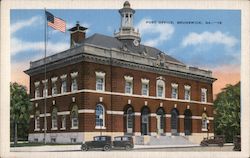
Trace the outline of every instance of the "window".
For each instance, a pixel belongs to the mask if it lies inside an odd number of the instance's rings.
[[[125,94],[133,94],[133,77],[128,76],[124,76],[125,80]]]
[[[207,101],[207,89],[203,88],[201,90],[201,102],[202,102],[206,103]]]
[[[204,112],[202,115],[202,131],[207,131],[208,129],[208,121],[206,113]]]
[[[157,81],[157,85],[156,87],[157,89],[156,88],[157,97],[164,98],[165,96],[165,83],[162,79],[158,79]]]
[[[39,111],[36,111],[35,116],[35,130],[40,130],[40,115],[39,117],[40,113]]]
[[[39,87],[36,87],[35,90],[35,98],[41,97],[40,96]]]
[[[72,81],[71,89],[72,93],[73,91],[77,91],[78,89],[77,81],[76,78],[73,78]]]
[[[71,114],[71,129],[78,129],[78,109],[77,105],[75,105],[72,107]]]
[[[96,112],[96,128],[101,127],[105,127],[105,120],[104,122],[105,118],[104,109],[103,105],[99,104],[97,104],[95,112]]]
[[[52,119],[51,117],[52,125],[52,130],[53,130],[57,129],[58,125],[57,127],[57,109],[55,106],[52,111]]]
[[[72,73],[71,74],[72,81],[71,84],[71,91],[73,92],[78,90],[78,86],[76,76],[77,78],[78,72],[74,72]]]
[[[142,95],[147,96],[149,95],[149,80],[145,79],[141,79],[142,85]]]
[[[66,115],[62,115],[61,120],[61,125],[62,125],[61,129],[66,129]]]
[[[66,93],[67,91],[67,84],[66,80],[62,80],[61,91],[61,93]]]
[[[105,91],[105,73],[101,72],[95,72],[96,74],[96,90],[99,91]]]
[[[191,99],[190,95],[190,91],[191,87],[192,86],[186,85],[184,87],[184,100],[190,100]]]
[[[67,82],[66,78],[67,80],[66,76],[67,78],[67,74],[63,74],[65,75],[60,76],[62,82],[61,89],[61,93],[66,93],[67,91]]]
[[[52,95],[58,94],[57,93],[57,87],[55,82],[53,83],[52,84]]]
[[[44,84],[43,93],[43,97],[48,96],[48,85],[46,81]]]
[[[126,81],[125,86],[125,93],[128,94],[132,94],[132,82]]]
[[[38,81],[36,82],[34,82],[35,88],[34,94],[35,98],[41,97],[40,96],[39,86],[40,82]]]
[[[103,91],[104,89],[104,83],[103,78],[98,78],[100,77],[96,78],[96,90]]]
[[[178,99],[178,84],[173,83],[171,84],[172,88],[172,92],[171,97],[174,99]]]

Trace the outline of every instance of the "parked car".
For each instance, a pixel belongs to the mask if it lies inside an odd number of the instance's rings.
[[[125,148],[127,150],[132,150],[130,149],[134,148],[133,138],[129,136],[116,136],[118,137],[114,137],[113,146],[115,148]]]
[[[213,145],[217,144],[217,145],[222,147],[223,146],[225,141],[225,137],[222,135],[216,135],[218,136],[213,136],[206,138],[203,139],[200,144],[201,146],[205,146],[212,145],[213,143]]]
[[[236,151],[241,151],[241,138],[238,134],[237,136],[235,136],[233,140],[234,146],[233,150]]]
[[[112,145],[111,136],[95,136],[94,138],[93,136],[93,141],[88,141],[82,144],[81,146],[81,150],[84,151],[88,151],[90,149],[102,149],[104,151],[109,151],[111,149]]]

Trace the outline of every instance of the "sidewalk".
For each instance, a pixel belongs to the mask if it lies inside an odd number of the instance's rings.
[[[52,152],[69,151],[80,151],[81,149],[81,145],[44,145],[46,146],[41,146],[17,147],[11,147],[10,150],[12,152]],[[194,145],[136,145],[135,144],[134,149],[153,149],[170,148],[187,148],[194,147],[198,147],[201,145],[196,144]]]

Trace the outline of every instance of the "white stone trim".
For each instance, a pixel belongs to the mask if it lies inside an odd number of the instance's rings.
[[[30,118],[34,118],[34,115],[30,115]]]
[[[124,76],[124,79],[129,82],[133,82],[133,77],[129,76]]]
[[[184,89],[189,90],[191,89],[191,86],[189,85],[184,85]]]
[[[52,116],[51,115],[50,113],[46,113],[46,117],[48,116]],[[44,117],[44,114],[41,114],[38,116],[43,117]]]
[[[206,129],[202,128],[201,131],[208,131],[208,129]]]
[[[141,116],[141,114],[142,113],[138,112],[133,113],[136,115],[134,116]]]
[[[79,90],[72,92],[68,92],[61,94],[57,94],[52,96],[50,95],[45,98],[49,98],[56,97],[67,95],[80,93],[84,92],[85,93],[90,93],[105,94],[114,95],[127,96],[129,95],[128,94],[116,92],[104,91],[99,91],[88,89],[81,89],[83,90]],[[152,99],[160,100],[173,101],[179,102],[194,103],[208,105],[213,105],[213,103],[209,102],[203,103],[205,102],[191,100],[189,101],[190,100],[179,99],[165,98],[161,98],[153,96],[145,96],[133,94],[131,94],[128,96],[133,97],[139,98]],[[40,98],[35,98],[29,100],[34,101],[45,99],[43,98],[45,97],[38,97]]]
[[[62,112],[58,112],[57,115],[69,115],[70,113],[70,111],[60,111]]]
[[[178,118],[183,118],[183,120],[185,116],[183,115],[178,115]]]
[[[171,87],[176,88],[178,88],[178,84],[176,83],[171,83]]]
[[[58,128],[51,128],[51,130],[58,130]]]
[[[42,80],[43,85],[44,84],[48,82],[48,79],[44,80]]]
[[[40,83],[40,81],[35,81],[37,82],[34,82],[35,87],[38,87]]]
[[[91,109],[82,109],[78,110],[78,113],[95,113],[95,110]]]
[[[40,131],[40,128],[36,128],[38,129],[34,129],[34,131]]]
[[[67,74],[64,74],[60,76],[61,80],[65,80],[67,76]]]
[[[202,117],[200,116],[193,116],[190,118],[195,119],[202,119]]]
[[[123,115],[125,113],[122,111],[115,111],[107,110],[107,114],[112,114],[119,115]]]
[[[78,127],[72,127],[69,129],[78,129]]]
[[[155,113],[150,113],[151,118],[152,117],[156,117],[158,115]]]
[[[95,126],[95,129],[106,129],[106,127],[104,126]]]
[[[66,128],[60,128],[60,130],[66,130]]]
[[[171,118],[171,114],[165,114],[165,117]]]
[[[77,77],[78,73],[79,72],[72,72],[71,74],[70,72],[71,78],[73,78]]]
[[[52,77],[51,79],[52,83],[56,82],[58,78],[59,77]]]
[[[95,73],[97,78],[98,77],[104,78],[105,76],[105,74],[106,73],[102,72],[98,71],[100,72],[96,71]]]
[[[149,79],[143,78],[141,78],[141,82],[145,84],[149,84]]]

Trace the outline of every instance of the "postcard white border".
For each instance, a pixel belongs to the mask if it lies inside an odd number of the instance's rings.
[[[1,50],[0,62],[1,66],[0,71],[0,82],[1,80],[0,89],[0,153],[0,157],[25,157],[23,158],[32,157],[58,157],[62,158],[75,157],[109,157],[145,157],[143,158],[152,157],[175,157],[198,158],[202,157],[204,158],[211,157],[215,158],[220,157],[224,158],[239,157],[249,157],[249,153],[250,147],[249,148],[250,118],[249,108],[250,106],[250,88],[249,81],[250,77],[249,62],[250,58],[249,53],[250,44],[249,37],[250,28],[249,24],[250,6],[250,1],[244,0],[190,0],[166,1],[156,0],[152,1],[148,0],[129,0],[134,9],[214,9],[226,9],[241,10],[241,87],[241,105],[243,105],[241,109],[242,115],[241,123],[241,127],[242,143],[242,152],[113,152],[44,152],[10,152],[9,137],[9,106],[10,101],[9,82],[11,81],[10,72],[10,9],[57,9],[120,9],[125,0],[104,0],[106,1],[98,0],[65,0],[61,1],[57,0],[48,0],[44,1],[40,0],[12,0],[14,1],[3,0],[1,3]]]

